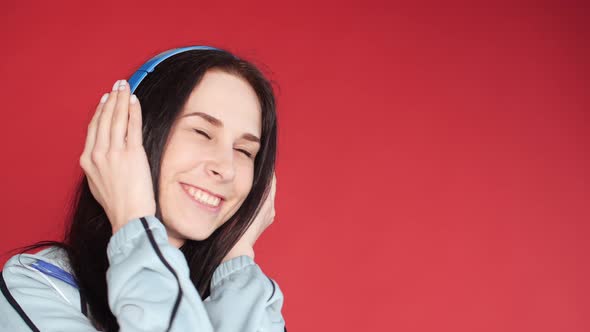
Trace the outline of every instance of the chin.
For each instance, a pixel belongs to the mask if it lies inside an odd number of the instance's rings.
[[[193,234],[189,234],[186,236],[186,240],[201,241],[205,240],[210,237],[213,232],[198,232],[200,233]]]
[[[218,228],[212,225],[208,225],[195,223],[186,225],[188,224],[174,225],[177,227],[174,227],[176,233],[182,238],[188,240],[201,241],[205,240],[210,237],[213,232]]]
[[[179,219],[172,217],[168,217],[162,216],[164,225],[166,229],[169,239],[171,243],[178,247],[180,243],[181,243],[187,240],[201,241],[206,239],[213,233],[216,228],[201,224],[201,225],[194,223],[179,222],[178,223]],[[187,219],[180,218],[180,220],[185,220]]]

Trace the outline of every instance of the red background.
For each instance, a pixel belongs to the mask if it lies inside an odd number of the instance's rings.
[[[257,244],[257,259],[265,271],[278,281],[286,297],[283,313],[290,331],[590,331],[590,296],[588,259],[590,227],[589,41],[588,7],[573,3],[538,3],[534,6],[498,5],[476,6],[427,4],[403,6],[384,1],[304,2],[281,4],[274,2],[129,2],[55,2],[3,0],[0,12],[0,62],[2,113],[0,124],[2,231],[0,237],[0,264],[7,260],[7,249],[60,235],[68,198],[80,169],[78,163],[88,121],[100,96],[151,56],[169,48],[193,44],[209,44],[224,47],[263,66],[278,86],[280,132],[279,137],[277,219]]]

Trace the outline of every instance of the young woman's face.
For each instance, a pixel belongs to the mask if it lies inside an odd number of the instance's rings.
[[[186,239],[202,240],[208,237],[237,211],[247,196],[252,186],[254,170],[254,159],[260,147],[259,140],[261,136],[261,108],[256,93],[248,83],[240,77],[218,70],[209,70],[189,96],[184,108],[172,128],[163,155],[159,183],[159,201],[162,217],[167,229],[170,244],[180,247]]]

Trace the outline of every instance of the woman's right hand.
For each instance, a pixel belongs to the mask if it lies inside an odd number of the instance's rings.
[[[116,82],[111,92],[103,96],[89,125],[84,151],[80,157],[80,165],[86,174],[91,192],[104,209],[111,224],[114,233],[132,219],[155,214],[156,208],[153,190],[151,174],[146,154],[142,144],[142,121],[139,101],[134,95],[130,96],[129,84],[124,80]]]

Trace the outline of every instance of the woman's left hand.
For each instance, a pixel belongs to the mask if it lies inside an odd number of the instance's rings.
[[[239,240],[225,257],[222,262],[224,262],[232,258],[243,255],[247,255],[254,258],[254,253],[253,246],[262,233],[271,225],[275,217],[275,210],[274,205],[276,189],[276,174],[273,174],[273,177],[270,191],[266,199],[254,220],[249,227]]]

